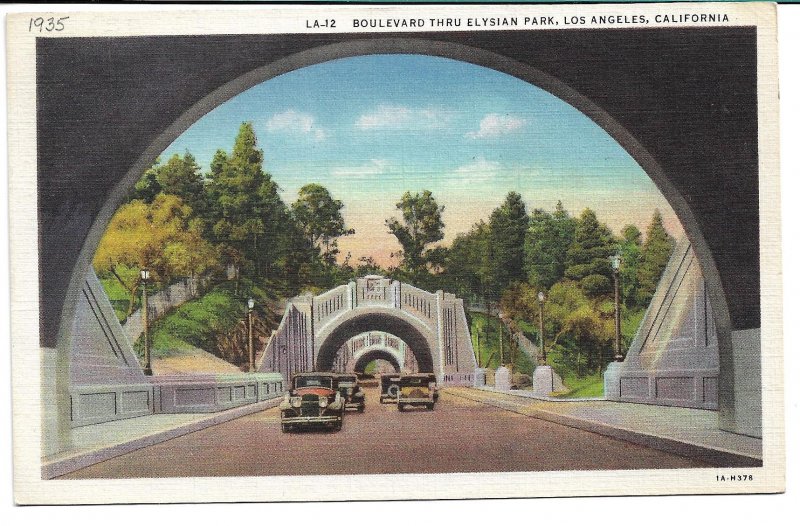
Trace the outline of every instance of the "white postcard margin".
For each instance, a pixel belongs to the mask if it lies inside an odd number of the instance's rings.
[[[555,496],[691,494],[780,492],[784,489],[785,452],[783,411],[782,300],[781,256],[776,17],[774,4],[712,4],[547,5],[381,6],[324,6],[324,17],[354,18],[526,16],[631,15],[726,13],[731,21],[724,23],[667,22],[657,27],[733,26],[754,25],[758,27],[758,72],[762,319],[762,388],[764,463],[762,468],[736,468],[737,473],[754,475],[753,482],[739,487],[714,483],[720,468],[667,470],[530,472],[415,475],[378,475],[86,480],[78,481],[42,480],[40,449],[41,418],[38,263],[36,189],[36,155],[35,42],[26,13],[7,16],[9,189],[10,217],[13,419],[15,500],[20,504],[146,502],[294,501],[342,500],[340,484],[329,484],[334,477],[359,487],[359,500],[482,498]],[[107,11],[101,6],[83,6],[55,12],[49,5],[48,16],[70,16],[68,28],[52,38],[82,36],[179,35],[208,34],[309,33],[303,22],[320,16],[320,7],[231,6],[185,10],[185,6],[157,6],[127,11]],[[366,31],[416,31],[410,28],[370,28]],[[554,31],[565,28],[518,27],[509,29]],[[353,26],[343,25],[329,32],[354,32]],[[635,23],[612,27],[639,27]],[[585,24],[584,28],[609,28]]]

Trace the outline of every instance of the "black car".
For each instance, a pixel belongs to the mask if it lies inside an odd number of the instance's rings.
[[[400,373],[388,373],[384,374],[381,374],[379,388],[380,386],[380,403],[392,403],[396,402],[399,390]]]
[[[357,374],[340,374],[338,377],[338,390],[345,402],[345,409],[355,409],[359,412],[364,412],[365,408],[365,394],[359,384]]]
[[[292,379],[292,386],[279,406],[281,417],[281,427],[283,432],[300,427],[329,426],[337,430],[341,429],[343,422],[345,410],[345,403],[344,399],[338,390],[338,377],[335,373],[316,372],[296,373]]]

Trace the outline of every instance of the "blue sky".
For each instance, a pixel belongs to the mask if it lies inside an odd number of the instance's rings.
[[[616,232],[630,222],[644,229],[656,208],[660,209],[672,234],[677,236],[681,229],[671,209],[645,173],[616,142],[582,113],[550,94],[514,77],[489,69],[449,59],[411,55],[375,55],[334,60],[287,73],[249,89],[201,118],[165,151],[163,158],[189,150],[205,170],[218,147],[230,150],[240,123],[252,121],[265,156],[264,166],[280,186],[286,203],[294,201],[298,188],[310,182],[319,182],[345,203],[344,216],[357,233],[339,242],[344,252],[351,251],[355,258],[368,254],[385,263],[389,253],[398,247],[382,222],[396,213],[394,206],[404,191],[431,190],[439,202],[445,205],[446,242],[491,212],[511,189],[521,193],[529,207],[552,209],[559,198],[573,214],[589,206]]]

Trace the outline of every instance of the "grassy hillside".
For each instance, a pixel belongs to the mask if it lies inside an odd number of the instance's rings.
[[[151,355],[154,359],[179,356],[198,349],[217,355],[218,339],[223,335],[231,334],[246,317],[246,298],[253,297],[257,305],[257,312],[264,313],[264,306],[275,299],[266,292],[249,281],[242,280],[238,294],[235,293],[235,283],[226,281],[215,286],[202,296],[185,303],[153,323],[151,330]],[[143,356],[143,342],[141,336],[134,345],[138,355]]]

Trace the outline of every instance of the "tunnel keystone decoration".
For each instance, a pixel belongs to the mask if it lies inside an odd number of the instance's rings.
[[[288,377],[297,372],[313,370],[332,370],[338,352],[349,339],[368,331],[383,331],[405,341],[413,352],[420,372],[435,372],[439,383],[447,385],[473,385],[476,365],[475,358],[462,300],[442,291],[433,293],[381,276],[369,275],[316,296],[308,295],[299,296],[290,300],[278,329],[273,332],[260,357],[257,369],[262,372],[279,372]]]

